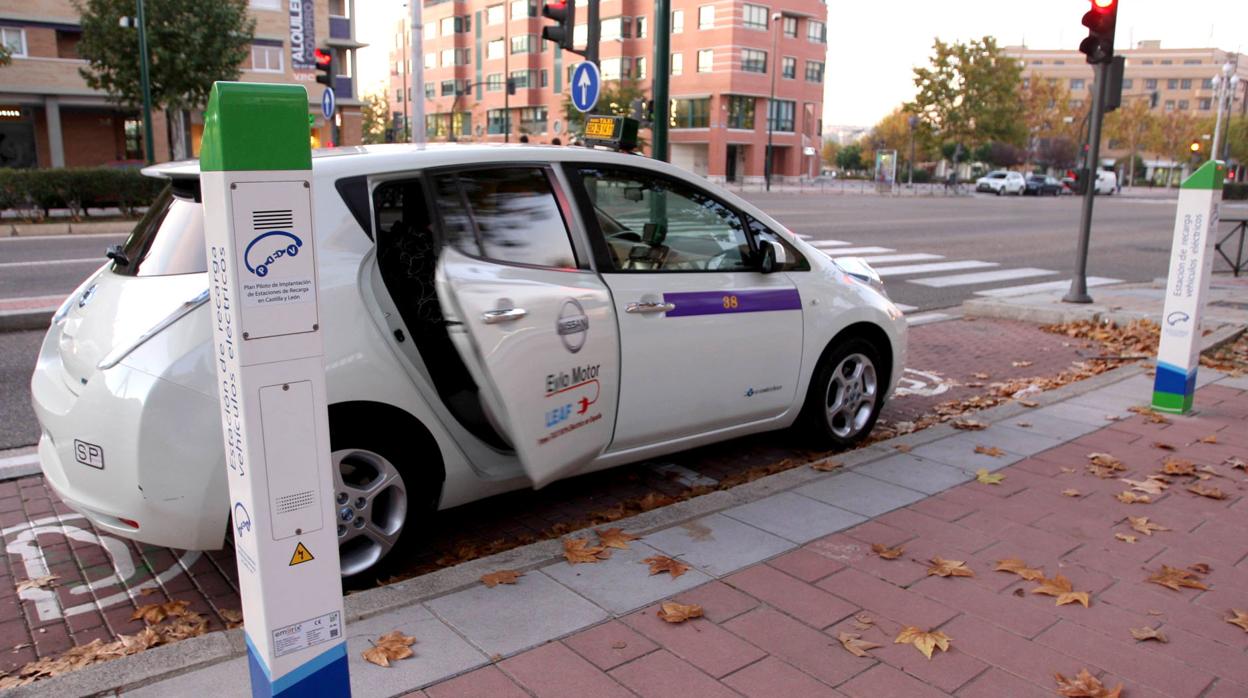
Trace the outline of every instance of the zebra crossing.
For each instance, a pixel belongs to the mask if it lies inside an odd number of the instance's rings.
[[[965,290],[969,295],[988,297],[1006,297],[1065,289],[1069,286],[1069,279],[1062,279],[1059,271],[1034,267],[1004,268],[999,263],[972,259],[949,259],[939,254],[895,249],[876,245],[866,246],[843,240],[815,239],[811,235],[798,234],[809,244],[831,257],[855,256],[864,259],[888,282],[895,296],[906,284],[933,289]],[[958,317],[955,312],[919,312],[916,306],[896,303],[905,314],[911,327]],[[1088,277],[1089,288],[1122,282],[1118,278]]]

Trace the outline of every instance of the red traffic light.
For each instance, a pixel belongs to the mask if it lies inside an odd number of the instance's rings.
[[[1092,0],[1092,4],[1096,10],[1104,12],[1112,11],[1118,0]]]
[[[317,47],[314,51],[314,57],[315,63],[319,66],[329,66],[333,59],[332,54]]]

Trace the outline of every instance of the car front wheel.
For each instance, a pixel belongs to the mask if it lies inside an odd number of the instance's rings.
[[[869,434],[877,419],[882,405],[887,380],[880,361],[880,351],[869,341],[855,337],[828,353],[817,368],[808,391],[803,417],[807,432],[819,447],[834,449],[848,448],[860,442]]]

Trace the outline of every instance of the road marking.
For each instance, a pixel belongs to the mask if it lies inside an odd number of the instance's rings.
[[[918,309],[917,307],[898,303],[893,304],[900,310],[904,313],[908,313]]]
[[[836,248],[829,250],[824,250],[824,253],[830,256],[856,256],[894,252],[895,250],[891,248],[881,247],[851,247],[849,248]]]
[[[935,288],[943,288],[953,286],[971,285],[1056,274],[1056,271],[1034,268],[1019,268],[1017,269],[1004,269],[986,272],[950,275],[918,279],[912,279],[907,282]]]
[[[883,255],[863,256],[862,259],[872,264],[879,264],[944,259],[943,255],[932,254],[928,253],[914,253],[912,254],[901,254]]]
[[[976,291],[975,295],[994,297],[1005,297],[1067,289],[1070,285],[1070,279],[1057,281]],[[1121,283],[1121,280],[1102,277],[1088,277],[1087,282],[1088,288],[1112,284]]]
[[[909,327],[917,326],[934,323],[956,318],[958,316],[939,312],[930,312],[907,317],[906,320]]]
[[[847,241],[835,240],[813,240],[808,243],[817,248],[827,248],[847,246],[853,244]]]
[[[41,260],[17,262],[0,263],[0,269],[8,268],[27,267],[55,265],[83,264],[87,263],[102,264],[106,261],[102,258],[97,256],[89,258],[64,259],[54,260]]]
[[[875,268],[876,272],[882,276],[906,275],[991,267],[997,266],[999,264],[974,260],[957,261],[933,263],[927,264],[918,264]]]
[[[58,241],[63,240],[67,241],[78,240],[85,238],[124,238],[129,234],[125,232],[119,232],[117,233],[82,233],[51,235],[21,235],[0,237],[0,243],[36,240]]]

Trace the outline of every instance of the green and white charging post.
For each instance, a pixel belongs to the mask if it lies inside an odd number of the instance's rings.
[[[350,696],[331,469],[322,334],[319,313],[307,92],[302,86],[219,82],[213,86],[206,113],[200,163],[216,363],[232,521],[253,696]]]
[[[1211,278],[1218,218],[1226,169],[1224,163],[1210,159],[1182,183],[1178,200],[1164,307],[1152,404],[1153,409],[1173,413],[1187,413],[1192,407],[1201,346],[1201,320]]]

